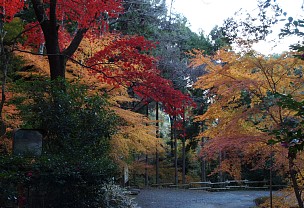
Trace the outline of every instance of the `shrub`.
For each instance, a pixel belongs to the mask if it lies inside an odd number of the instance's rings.
[[[107,208],[136,208],[138,207],[136,203],[126,194],[126,191],[119,186],[115,185],[111,185],[107,184],[108,185],[104,185],[103,190],[104,191],[103,198],[103,206]]]
[[[30,158],[19,156],[8,155],[0,158],[1,170],[5,170],[0,175],[0,186],[5,188],[1,189],[2,200],[26,197],[28,205],[33,201],[38,204],[32,206],[38,206],[43,203],[45,207],[71,207],[75,208],[79,207],[99,207],[102,203],[103,198],[101,190],[102,185],[116,174],[116,167],[109,155],[109,142],[112,136],[116,131],[116,126],[119,120],[112,111],[107,108],[106,98],[97,95],[89,96],[86,87],[75,84],[70,84],[59,81],[52,81],[40,80],[32,82],[19,83],[17,89],[24,94],[13,100],[20,111],[20,115],[24,123],[23,127],[27,128],[42,129],[46,131],[48,136],[43,140],[43,152],[40,158]],[[10,184],[10,186],[5,186],[5,184]]]

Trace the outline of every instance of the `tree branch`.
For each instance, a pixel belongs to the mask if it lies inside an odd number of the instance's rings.
[[[89,30],[86,28],[82,28],[84,29],[79,29],[76,34],[74,38],[71,42],[69,46],[62,52],[65,56],[70,57],[73,55],[79,46],[81,42],[84,37],[85,33]]]
[[[43,2],[42,0],[31,0],[31,2],[32,2],[36,17],[39,23],[41,24],[46,20],[48,19],[44,9]]]

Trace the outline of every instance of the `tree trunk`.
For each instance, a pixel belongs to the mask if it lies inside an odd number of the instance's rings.
[[[222,153],[223,152],[219,151],[219,164],[220,168],[218,181],[221,182],[223,181],[223,173],[221,169],[222,159]]]
[[[201,155],[201,180],[202,182],[206,182],[207,179],[206,174],[206,162],[204,158],[204,155],[201,153],[202,157]],[[202,152],[203,146],[204,148],[205,139],[203,138],[202,137],[201,150]]]
[[[148,184],[148,154],[146,154],[145,158],[146,156],[145,163],[145,185],[147,188]],[[149,104],[147,104],[146,107],[146,115],[148,119],[149,113]],[[148,122],[146,125],[148,126]]]
[[[201,157],[201,180],[202,182],[206,182],[206,160],[205,162],[204,157]]]
[[[48,56],[49,64],[50,69],[51,79],[54,80],[60,77],[64,79],[65,75],[66,57],[60,52],[59,43],[59,38],[58,33],[59,27],[57,24],[56,14],[57,0],[50,0],[49,14],[46,14],[44,9],[43,2],[39,0],[32,0],[33,6],[35,13],[36,17],[39,22],[44,35],[46,51]]]
[[[171,130],[170,139],[170,156],[173,157],[174,155],[174,130],[173,126],[174,122],[174,117],[173,119],[170,115],[170,126]]]
[[[159,184],[159,157],[158,146],[158,142],[157,140],[156,149],[156,184]],[[156,110],[156,137],[158,140],[159,136],[159,120],[158,122],[159,118],[159,104],[160,103],[156,102],[156,108],[155,106]]]
[[[273,168],[273,145],[271,145],[270,160],[269,176],[269,183],[270,199],[270,208],[273,208],[273,187],[272,189],[273,183],[273,174],[272,176]]]
[[[0,36],[1,40],[0,45],[0,67],[2,68],[1,73],[2,71],[1,88],[1,92],[0,111],[0,136],[3,136],[6,132],[6,128],[5,123],[3,117],[3,110],[6,100],[6,86],[7,78],[8,64],[9,60],[8,55],[5,50],[4,45],[4,38],[5,34],[4,29],[3,15],[1,13],[0,16]]]
[[[145,159],[145,185],[147,188],[148,184],[148,154],[146,154]]]
[[[296,159],[296,153],[293,152],[292,153],[290,149],[288,154],[289,166],[289,171],[292,182],[295,195],[298,202],[299,208],[304,208],[303,201],[301,197],[301,191],[298,184],[297,179],[297,171],[293,168],[295,168],[294,160]]]
[[[186,182],[186,155],[185,140],[186,140],[185,135],[186,137],[185,133],[186,135],[185,126],[185,114],[184,112],[183,119],[183,131],[182,146],[182,184],[185,184]]]
[[[50,75],[52,80],[55,80],[59,78],[65,79],[65,73],[67,58],[60,51],[58,39],[58,30],[57,25],[54,29],[49,25],[45,26],[44,33],[45,41],[46,41],[45,45],[48,57],[50,70]]]
[[[178,157],[177,152],[178,154],[177,148],[178,150],[177,140],[176,129],[173,124],[173,129],[174,145],[174,161],[175,173],[175,177],[174,184],[177,185],[178,185]],[[176,121],[176,118],[174,115],[173,121],[174,125]]]
[[[186,153],[185,148],[186,150],[185,145],[185,137],[183,137],[182,144],[182,183],[185,184],[186,182]]]
[[[58,34],[59,26],[57,23],[56,13],[57,11],[57,0],[50,0],[49,9],[49,13],[47,14],[43,5],[43,1],[39,0],[31,0],[35,13],[38,22],[39,22],[44,35],[46,51],[48,56],[50,71],[51,79],[54,80],[60,78],[65,79],[66,63],[69,57],[73,55],[79,46],[84,36],[88,29],[86,28],[79,29],[68,47],[64,50],[60,52],[59,42],[59,38]]]

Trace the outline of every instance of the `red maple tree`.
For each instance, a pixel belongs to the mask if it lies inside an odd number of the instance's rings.
[[[21,10],[24,6],[24,1],[16,0],[0,0],[0,13],[2,21],[6,22],[10,22],[13,18],[15,14]]]
[[[46,52],[49,63],[51,79],[65,78],[65,70],[67,61],[72,59],[81,42],[85,37],[94,38],[102,38],[102,34],[107,32],[107,23],[110,18],[117,18],[123,11],[122,0],[29,0],[25,4],[32,4],[35,14],[37,22],[29,23],[26,28],[28,38],[26,43],[31,46],[45,44]],[[140,36],[129,36],[115,35],[115,39],[107,45],[103,46],[103,49],[92,55],[85,64],[90,71],[102,81],[113,85],[130,87],[140,96],[144,99],[150,99],[163,103],[167,112],[173,115],[182,114],[184,106],[193,104],[190,97],[174,89],[171,82],[161,77],[156,65],[157,60],[152,56],[148,52],[155,48],[155,44]],[[10,19],[25,6],[23,1],[17,0],[12,0],[8,5],[6,0],[0,4],[3,13]]]
[[[106,46],[103,49],[87,60],[87,65],[92,73],[99,77],[100,80],[108,82],[108,83],[120,86],[122,85],[131,88],[140,97],[146,102],[152,100],[162,103],[166,112],[171,115],[183,115],[183,113],[185,106],[194,106],[194,103],[189,95],[185,95],[180,91],[173,88],[172,82],[161,77],[160,71],[156,67],[157,59],[146,53],[155,48],[155,45],[141,36],[123,36],[117,38]]]

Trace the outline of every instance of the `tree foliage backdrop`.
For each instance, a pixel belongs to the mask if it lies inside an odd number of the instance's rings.
[[[9,199],[20,207],[27,203],[24,197],[25,188],[41,190],[46,194],[43,184],[49,184],[51,197],[48,202],[50,207],[95,207],[104,202],[99,188],[113,176],[123,181],[122,172],[128,165],[135,186],[138,178],[144,179],[146,184],[164,182],[185,183],[191,180],[223,180],[223,173],[229,179],[243,179],[255,171],[272,169],[283,177],[290,180],[299,206],[303,207],[302,193],[303,179],[303,90],[303,51],[300,45],[294,47],[298,52],[283,53],[279,55],[265,56],[251,50],[251,44],[266,37],[271,31],[271,25],[276,24],[280,15],[287,16],[275,1],[259,1],[256,17],[248,13],[245,20],[239,22],[232,18],[225,21],[223,27],[215,27],[209,35],[193,33],[188,27],[187,19],[167,8],[165,0],[100,0],[94,1],[72,0],[51,0],[9,1],[0,1],[0,59],[2,88],[0,105],[1,121],[1,158],[2,164],[0,202]],[[11,130],[17,127],[45,129],[48,133],[41,158],[30,159],[12,156]],[[286,18],[287,23],[283,31],[284,35],[295,34],[302,36],[301,29],[303,21]],[[240,53],[233,51],[232,42],[246,45]],[[261,180],[268,179],[265,173],[259,175]],[[66,200],[56,200],[61,195],[66,196]],[[86,194],[85,199],[77,197]],[[18,197],[18,202],[14,201],[14,196]],[[51,194],[52,190],[60,194]],[[67,189],[74,190],[68,194]]]

